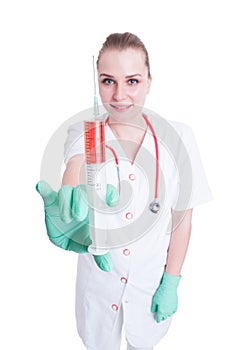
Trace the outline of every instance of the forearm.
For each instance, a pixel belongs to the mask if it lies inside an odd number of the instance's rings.
[[[181,271],[186,255],[189,243],[191,233],[192,209],[190,209],[182,212],[173,211],[172,215],[172,223],[173,227],[168,251],[166,266],[166,271],[168,274],[177,276],[180,275]]]
[[[62,180],[62,185],[69,185],[75,187],[80,184],[86,183],[84,164],[84,155],[78,155],[70,159],[64,172]]]

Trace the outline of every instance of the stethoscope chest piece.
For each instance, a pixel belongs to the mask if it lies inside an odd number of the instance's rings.
[[[157,198],[155,198],[150,204],[149,209],[150,207],[151,212],[156,214],[157,213],[159,212],[160,208],[160,206]]]

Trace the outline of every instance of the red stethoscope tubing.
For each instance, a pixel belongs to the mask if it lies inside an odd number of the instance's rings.
[[[159,149],[157,137],[154,129],[151,123],[145,115],[144,114],[142,115],[146,123],[150,130],[154,141],[155,149],[156,162],[155,167],[155,191],[154,196],[155,200],[158,200],[158,196],[159,178]],[[108,148],[113,154],[117,168],[119,165],[119,161],[116,153],[114,149],[111,147],[107,145],[106,144],[106,148]],[[107,120],[108,120],[107,118],[106,122],[107,124]]]
[[[151,131],[153,139],[154,139],[155,150],[156,160],[155,175],[156,173],[155,180],[155,194],[154,198],[157,199],[158,199],[158,194],[159,176],[159,149],[157,137],[154,129],[152,125],[148,119],[144,114],[143,117]]]

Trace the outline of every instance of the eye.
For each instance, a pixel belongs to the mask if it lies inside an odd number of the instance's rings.
[[[114,81],[113,80],[109,78],[106,78],[102,80],[102,83],[106,85],[110,85],[114,84]]]
[[[136,79],[129,79],[128,82],[129,85],[136,85],[139,81]]]

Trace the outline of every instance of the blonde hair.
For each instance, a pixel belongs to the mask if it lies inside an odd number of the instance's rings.
[[[145,64],[148,69],[148,77],[150,77],[150,71],[149,56],[146,48],[142,41],[135,35],[129,32],[124,32],[126,33],[113,33],[108,36],[103,44],[101,49],[100,49],[97,61],[97,69],[98,67],[101,55],[107,50],[110,49],[121,50],[125,50],[129,48],[138,49],[142,51],[144,53],[145,57]]]

